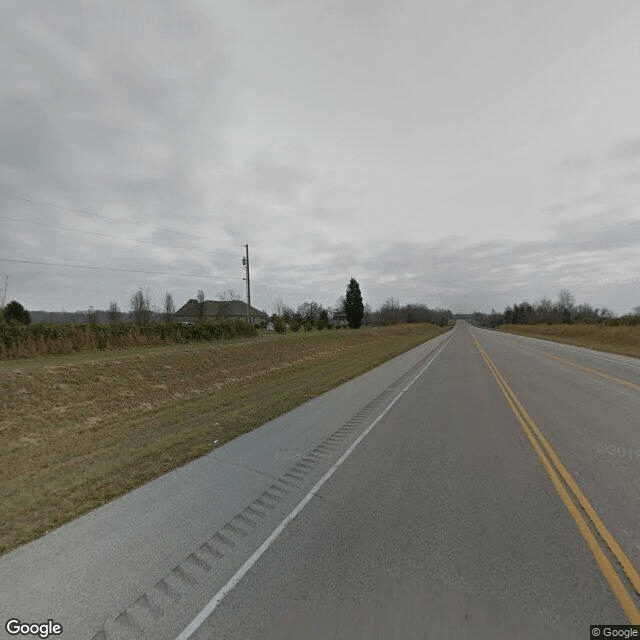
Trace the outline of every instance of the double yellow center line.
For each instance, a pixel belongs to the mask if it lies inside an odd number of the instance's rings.
[[[475,344],[492,373],[535,452],[586,542],[603,574],[632,624],[640,624],[640,612],[636,605],[633,590],[640,596],[640,575],[607,528],[545,437],[531,418],[481,345],[474,337]],[[631,585],[632,589],[624,583],[605,551],[604,544],[608,549]],[[590,527],[584,514],[586,514],[597,534]]]

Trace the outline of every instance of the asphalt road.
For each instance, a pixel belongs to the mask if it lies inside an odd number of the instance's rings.
[[[175,640],[215,638],[588,638],[590,624],[640,623],[640,364],[637,360],[474,328],[460,321],[455,329],[204,457],[0,559],[1,614],[35,622],[52,618],[64,625],[63,638],[120,639],[140,637]]]

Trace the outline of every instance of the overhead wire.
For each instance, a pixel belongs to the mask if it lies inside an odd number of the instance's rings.
[[[0,219],[4,219],[21,223],[37,225],[80,233],[104,237],[117,239],[155,246],[161,246],[169,248],[179,249],[191,252],[196,252],[209,255],[216,254],[222,255],[237,256],[235,253],[226,252],[210,251],[174,245],[152,241],[148,241],[122,236],[80,229],[76,229],[72,227],[45,222],[29,220],[25,220],[8,216],[0,215]]]
[[[115,217],[109,216],[102,214],[81,209],[78,209],[57,204],[19,196],[0,191],[0,196],[6,198],[52,208],[106,220],[126,224],[158,231],[181,235],[193,238],[202,239],[203,236],[157,226]],[[230,253],[227,255],[236,255]]]
[[[87,269],[139,273],[154,275],[199,278],[243,280],[243,278],[236,276],[231,276],[192,274],[187,274],[167,272],[160,272],[143,270],[126,268],[120,268],[89,265],[82,265],[61,263],[18,259],[0,258],[0,262],[30,264]]]

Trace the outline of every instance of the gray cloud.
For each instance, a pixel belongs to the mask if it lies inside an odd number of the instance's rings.
[[[332,305],[354,275],[374,307],[389,296],[466,310],[504,305],[520,297],[552,295],[567,282],[637,274],[638,225],[628,188],[638,181],[630,166],[640,155],[632,105],[640,98],[628,64],[604,72],[583,64],[605,49],[600,27],[605,15],[623,43],[638,11],[632,8],[612,17],[606,7],[585,7],[578,25],[570,7],[536,7],[526,14],[469,3],[428,7],[414,0],[394,4],[328,0],[317,3],[189,0],[174,6],[145,1],[86,5],[9,1],[0,29],[0,192],[140,224],[134,225],[0,196],[0,216],[68,227],[61,229],[0,218],[0,257],[194,275],[188,278],[0,262],[0,274],[10,273],[9,295],[36,309],[105,307],[112,298],[124,305],[131,290],[144,285],[158,294],[171,289],[179,302],[202,288],[209,296],[228,287],[243,289],[241,259],[244,243],[250,243],[256,303],[268,308],[276,296],[294,305],[311,297]],[[628,288],[611,301],[600,288],[608,306],[627,310]],[[199,275],[230,276],[239,280],[203,278]],[[563,219],[551,225],[545,213]]]
[[[589,169],[593,166],[593,159],[590,153],[579,151],[574,151],[573,153],[567,154],[559,164],[558,166],[558,170],[563,173],[572,173],[585,171]]]
[[[628,185],[633,186],[640,184],[640,171],[635,171],[633,172],[627,173],[619,177],[619,181],[624,184]]]
[[[613,146],[610,153],[615,159],[634,161],[640,159],[640,137],[630,137],[630,138]]]

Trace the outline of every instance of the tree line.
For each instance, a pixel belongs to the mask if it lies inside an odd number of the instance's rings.
[[[454,316],[450,310],[439,308],[433,309],[424,304],[416,302],[402,305],[394,298],[388,298],[375,311],[368,303],[364,303],[358,282],[352,278],[349,283],[345,295],[339,297],[333,307],[324,307],[316,301],[305,301],[295,309],[279,299],[274,302],[274,312],[270,319],[277,331],[284,332],[287,326],[295,332],[303,327],[307,330],[314,328],[320,329],[346,326],[357,328],[363,325],[388,325],[400,323],[411,323],[424,322],[445,326]]]
[[[106,310],[99,310],[91,306],[86,310],[71,312],[49,312],[37,311],[29,312],[19,301],[13,300],[0,310],[0,321],[27,325],[33,321],[45,323],[50,322],[84,324],[115,324],[123,322],[132,322],[138,326],[160,321],[170,323],[175,320],[176,305],[170,292],[166,292],[160,306],[154,304],[150,291],[140,288],[131,295],[128,302],[128,311],[123,311],[115,300],[111,302]]]
[[[354,329],[361,327],[365,314],[365,309],[359,284],[355,279],[351,278],[347,286],[345,295],[340,297],[333,308],[326,307],[315,301],[306,301],[300,304],[295,310],[278,298],[273,305],[273,314],[269,319],[277,333],[284,333],[289,328],[296,333],[302,326],[306,332],[314,328],[318,330],[337,328],[344,326]]]
[[[359,283],[355,278],[350,278],[344,294],[339,297],[333,307],[326,307],[314,300],[304,301],[295,308],[278,299],[273,303],[273,313],[269,319],[277,331],[323,329],[346,326],[356,329],[363,325],[385,325],[421,322],[444,325],[454,317],[450,310],[438,308],[433,309],[419,302],[402,304],[394,298],[388,298],[375,311],[370,304],[364,302]],[[172,323],[175,319],[176,307],[171,292],[165,293],[160,305],[155,304],[148,289],[140,288],[133,292],[128,301],[128,311],[123,311],[116,301],[111,301],[106,311],[90,307],[86,311],[66,312],[28,312],[19,302],[13,301],[4,308],[4,319],[14,323],[29,324],[33,318],[35,322],[67,322],[79,324],[116,324],[127,321],[141,326],[158,322]],[[204,318],[205,293],[201,290],[188,301],[199,305],[201,319]],[[218,298],[222,300],[236,300],[242,297],[234,290],[218,291]]]
[[[618,316],[608,308],[596,308],[585,302],[576,305],[575,297],[568,290],[564,289],[560,291],[556,301],[545,298],[533,303],[527,301],[507,306],[501,313],[493,309],[490,313],[474,312],[469,319],[475,324],[485,327],[493,328],[503,324],[546,324],[601,323],[612,325],[640,323],[640,306],[636,306],[630,313]]]

